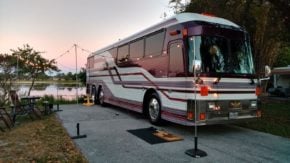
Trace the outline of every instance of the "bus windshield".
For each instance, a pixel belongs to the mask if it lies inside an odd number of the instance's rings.
[[[248,74],[250,75],[254,74],[254,69],[252,56],[250,47],[249,43],[245,38],[237,39],[238,38],[232,39],[220,36],[193,36],[189,38],[189,53],[188,57],[189,61],[189,65],[188,69],[189,73],[193,73],[193,66],[198,66],[201,73],[206,74],[219,74],[240,75],[244,75]]]

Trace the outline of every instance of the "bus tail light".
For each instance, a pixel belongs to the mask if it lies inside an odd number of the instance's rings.
[[[209,90],[208,86],[201,86],[200,89],[200,95],[203,96],[208,96],[208,92]]]
[[[199,120],[205,120],[206,118],[206,114],[204,113],[200,113],[199,118]]]
[[[188,112],[187,113],[187,119],[190,120],[194,120],[194,113],[190,111]]]

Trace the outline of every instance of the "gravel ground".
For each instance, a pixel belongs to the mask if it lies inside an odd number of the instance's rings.
[[[139,114],[116,107],[112,106],[103,107],[99,106],[94,106],[88,107],[80,105],[61,105],[60,107],[63,111],[56,113],[71,137],[76,135],[76,124],[80,123],[80,134],[86,134],[88,137],[81,139],[73,139],[87,159],[91,162],[147,162],[169,163],[172,162],[290,162],[290,139],[229,125],[221,125],[203,126],[198,128],[199,142],[199,148],[207,152],[208,156],[200,158],[193,158],[185,154],[185,151],[194,147],[194,128],[169,123],[164,126],[153,126]],[[127,132],[127,130],[151,127],[152,126],[159,129],[163,129],[171,133],[182,136],[184,140],[180,141],[165,143],[151,145],[139,138]]]

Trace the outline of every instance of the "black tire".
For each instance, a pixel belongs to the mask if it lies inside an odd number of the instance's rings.
[[[97,96],[98,101],[101,106],[106,106],[106,104],[104,100],[105,96],[104,92],[101,86],[98,91],[98,98]]]
[[[157,94],[156,93],[152,93],[148,99],[148,101],[146,103],[146,111],[150,122],[155,125],[160,125],[162,124],[161,113],[161,103],[159,98]]]
[[[98,91],[97,91],[95,86],[93,86],[92,89],[92,93],[91,94],[93,98],[94,102],[95,105],[99,105],[100,104],[98,98]]]

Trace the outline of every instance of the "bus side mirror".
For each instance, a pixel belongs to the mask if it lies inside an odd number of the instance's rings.
[[[270,80],[271,70],[271,69],[267,64],[265,67],[264,77],[259,79],[259,83],[261,83],[263,81]]]
[[[271,74],[271,69],[267,64],[265,67],[265,77],[269,77]]]

